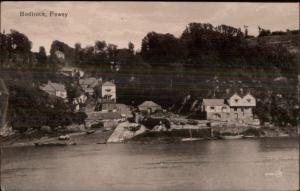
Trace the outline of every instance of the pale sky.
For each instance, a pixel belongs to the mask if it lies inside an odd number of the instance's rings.
[[[215,25],[224,24],[241,28],[245,25],[249,26],[249,33],[255,35],[258,31],[257,26],[264,28],[274,30],[299,29],[299,3],[239,3],[185,2],[18,2],[14,2],[1,2],[1,31],[5,30],[7,34],[10,29],[14,29],[27,35],[33,43],[32,51],[37,51],[40,46],[44,46],[49,53],[50,46],[53,40],[59,40],[64,42],[73,47],[76,42],[80,42],[84,48],[87,45],[93,45],[96,40],[101,40],[118,45],[119,48],[127,47],[129,41],[133,42],[136,48],[139,49],[141,44],[142,38],[149,32],[153,31],[161,33],[169,33],[173,34],[178,38],[189,22],[207,22]],[[50,11],[69,13],[66,18],[42,17],[20,17],[20,11],[29,12],[38,12],[43,11],[47,13]]]

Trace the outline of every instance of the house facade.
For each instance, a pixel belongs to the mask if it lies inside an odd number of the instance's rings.
[[[236,121],[242,123],[248,123],[254,121],[253,108],[256,107],[256,99],[249,93],[242,97],[237,94],[232,95],[227,101],[229,106],[230,106],[230,121]]]
[[[102,85],[101,95],[102,99],[110,100],[114,102],[116,102],[116,86],[114,82],[112,81],[106,81],[108,82],[104,82]]]
[[[205,119],[209,120],[224,121],[232,123],[240,123],[244,124],[257,123],[257,119],[254,118],[253,112],[253,108],[256,107],[256,100],[254,96],[253,96],[249,93],[242,97],[236,93],[235,93],[227,99],[203,99],[203,101],[201,107],[202,112],[204,113]]]
[[[202,108],[203,111],[205,111],[206,116],[205,116],[207,120],[220,120],[224,121],[228,119],[230,116],[230,107],[226,104],[224,99],[203,99]]]
[[[50,95],[51,95],[62,98],[62,99],[66,99],[67,97],[67,92],[65,86],[63,84],[55,83],[48,81],[48,83],[44,85],[40,86],[40,89],[44,91]]]

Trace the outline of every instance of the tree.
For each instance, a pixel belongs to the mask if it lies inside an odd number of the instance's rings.
[[[271,35],[271,31],[267,29],[264,29],[259,26],[258,27],[259,33],[258,37],[267,36]]]
[[[74,47],[75,47],[74,63],[77,65],[81,63],[82,59],[82,48],[80,43],[75,43]]]
[[[131,42],[128,43],[128,48],[133,55],[134,53],[134,44]]]
[[[61,64],[72,63],[73,63],[75,59],[74,55],[75,53],[75,52],[74,48],[71,47],[65,43],[57,40],[56,40],[52,42],[50,50],[50,59],[53,64],[61,63],[58,61],[63,59],[58,59],[58,52],[59,54],[60,55],[64,55],[63,63]]]
[[[39,48],[39,51],[37,55],[38,64],[42,66],[45,66],[47,62],[47,57],[45,48],[42,46]]]
[[[102,52],[103,53],[107,47],[107,45],[105,41],[96,41],[95,44],[95,51],[98,52]]]
[[[107,45],[105,41],[96,41],[95,44],[95,61],[99,64],[107,63],[108,58],[107,51]]]
[[[183,54],[183,48],[181,43],[180,40],[175,37],[171,34],[167,33],[168,34],[161,34],[154,32],[150,32],[144,37],[142,41],[141,54],[144,60],[152,64],[174,63],[179,62],[182,60]]]
[[[117,50],[117,45],[112,44],[108,44],[107,49],[109,61],[110,63],[114,63],[116,62]]]
[[[25,54],[30,52],[32,47],[32,43],[28,38],[27,36],[15,30],[11,30],[11,32],[12,33],[8,34],[8,37],[11,41],[11,45],[13,50],[17,53],[21,53]]]

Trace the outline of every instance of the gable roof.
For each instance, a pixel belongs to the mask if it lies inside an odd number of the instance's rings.
[[[224,99],[203,99],[202,105],[207,106],[225,106],[226,104],[224,103]]]
[[[138,106],[140,107],[161,107],[161,106],[152,101],[144,101],[143,103]]]
[[[50,82],[49,82],[43,86],[42,87],[43,90],[48,91],[54,91],[52,90],[57,91],[66,91],[65,86],[62,84]]]
[[[102,86],[115,86],[115,83],[114,83],[110,81],[107,81],[103,83]]]
[[[79,82],[79,84],[84,85],[90,85],[98,83],[100,81],[96,78],[94,77],[90,77],[88,78],[80,79]]]

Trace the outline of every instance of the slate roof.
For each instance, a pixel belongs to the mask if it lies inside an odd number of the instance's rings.
[[[102,86],[115,86],[115,84],[114,83],[110,81],[107,81],[103,83]]]
[[[140,107],[161,107],[161,106],[152,101],[144,101],[143,103],[138,106]]]
[[[224,106],[226,105],[224,101],[224,99],[203,99],[203,103],[201,103],[205,106]]]
[[[81,79],[79,80],[79,84],[84,85],[96,85],[100,82],[99,81],[98,79],[94,77],[89,77],[91,78],[87,78]]]
[[[54,91],[52,90],[59,91],[66,91],[65,86],[62,84],[55,83],[51,82],[47,82],[49,83],[41,87],[44,91]]]

